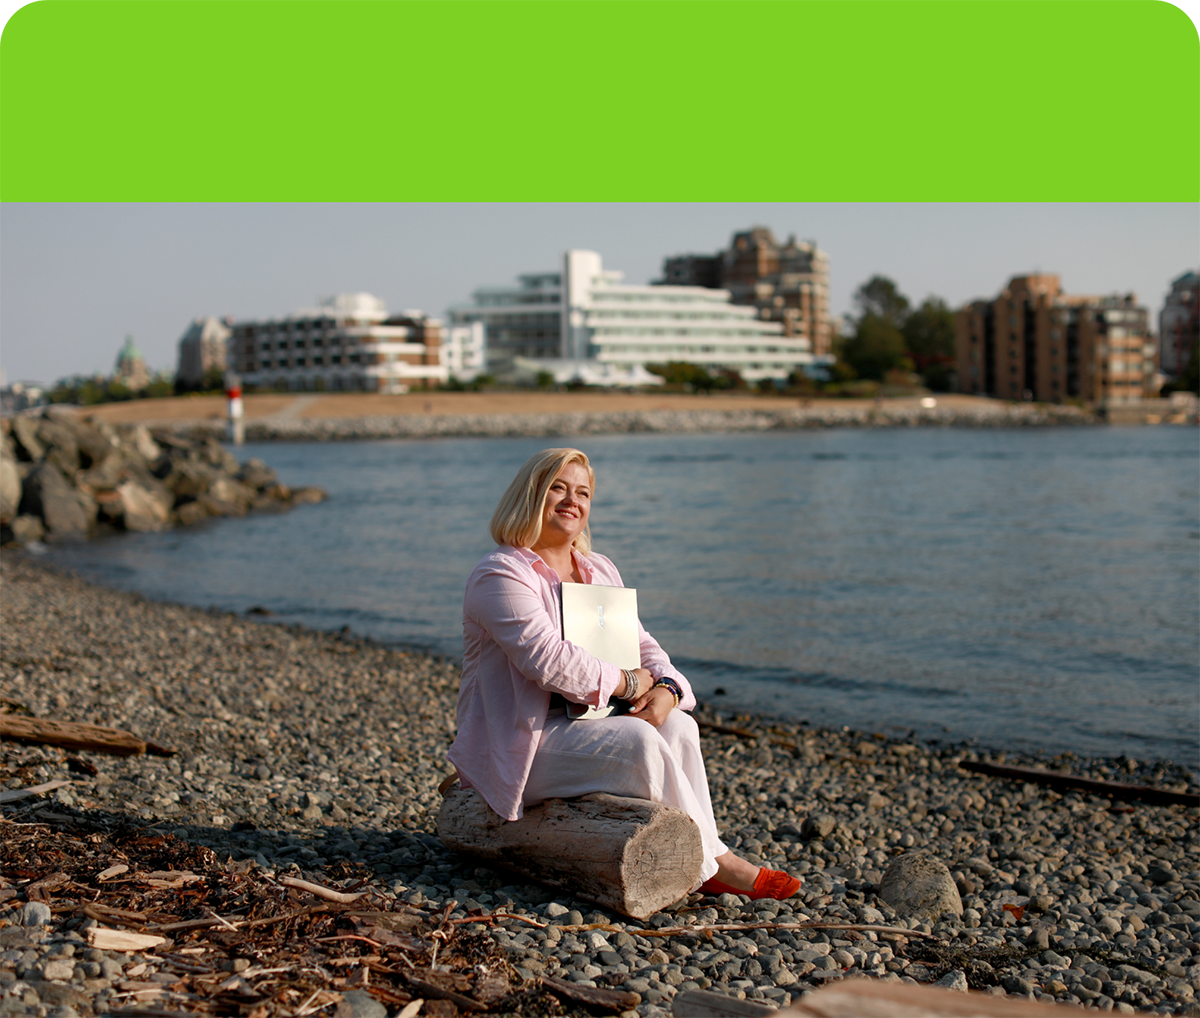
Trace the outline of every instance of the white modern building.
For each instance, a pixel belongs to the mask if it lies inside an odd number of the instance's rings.
[[[231,363],[247,387],[316,391],[355,391],[402,393],[414,386],[429,387],[445,382],[449,373],[440,353],[442,323],[415,310],[389,316],[383,301],[367,293],[348,293],[325,299],[317,308],[301,310],[280,319],[239,321],[232,326]]]
[[[442,331],[441,356],[449,376],[463,382],[470,381],[487,371],[486,340],[485,328],[481,320],[462,324],[445,326]]]
[[[516,287],[477,289],[470,304],[450,308],[451,323],[481,322],[486,327],[489,362],[498,373],[528,370],[532,362],[558,377],[565,370],[582,379],[592,374],[599,384],[644,384],[630,379],[644,376],[645,366],[673,361],[691,363],[710,371],[735,370],[748,381],[785,378],[795,370],[817,374],[831,358],[814,358],[807,336],[785,337],[783,323],[764,320],[755,307],[731,304],[729,291],[698,286],[632,285],[622,283],[623,273],[604,269],[599,253],[575,249],[564,254],[562,273],[522,274]]]

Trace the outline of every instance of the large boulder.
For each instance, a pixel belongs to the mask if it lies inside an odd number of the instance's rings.
[[[219,501],[237,504],[242,507],[244,512],[255,500],[257,494],[255,490],[228,476],[218,475],[209,486],[207,493],[213,498]]]
[[[240,464],[236,457],[215,438],[209,437],[200,448],[200,453],[202,461],[230,475],[236,475],[240,468]]]
[[[907,918],[920,917],[936,918],[947,912],[960,917],[963,912],[961,897],[949,870],[940,860],[923,850],[904,854],[893,859],[887,868],[880,884],[878,895],[900,915]]]
[[[37,437],[38,419],[25,415],[17,415],[12,420],[12,435],[15,440],[18,456],[22,459],[35,462],[42,460],[46,451]]]
[[[49,539],[53,541],[87,538],[89,529],[88,515],[73,486],[54,463],[47,460],[36,465],[25,478],[19,512],[40,517],[48,532]]]
[[[119,485],[116,491],[121,501],[121,513],[124,526],[128,531],[151,532],[169,529],[173,500],[161,485],[147,485],[136,479],[130,479]]]
[[[236,475],[238,480],[257,491],[261,491],[276,482],[277,478],[276,472],[267,465],[262,459],[252,458],[242,465]]]
[[[80,420],[76,418],[62,419],[62,423],[71,428],[79,451],[82,468],[86,469],[102,463],[113,451],[114,444],[109,438],[89,421]]]
[[[214,483],[221,475],[216,469],[204,463],[181,458],[170,461],[170,471],[162,478],[165,486],[172,491],[177,499],[196,499],[199,495],[207,493]]]
[[[6,455],[0,455],[0,521],[8,522],[17,517],[22,495],[22,482],[19,470],[15,461]]]
[[[79,448],[72,428],[68,425],[52,419],[43,419],[38,426],[37,433],[38,440],[45,449],[45,458],[56,465],[67,478],[73,478],[81,466]]]

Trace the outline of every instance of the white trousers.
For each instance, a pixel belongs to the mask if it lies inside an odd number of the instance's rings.
[[[682,810],[694,819],[701,833],[704,858],[700,881],[705,881],[717,873],[716,858],[728,851],[717,832],[700,745],[698,725],[688,713],[673,709],[662,726],[657,728],[645,721],[626,715],[595,720],[571,721],[560,715],[548,718],[524,791],[524,804],[529,807],[549,798],[570,798],[600,792],[655,801]]]

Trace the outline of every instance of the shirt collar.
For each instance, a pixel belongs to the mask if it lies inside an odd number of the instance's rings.
[[[535,568],[550,574],[554,579],[558,579],[557,574],[534,552],[529,549],[515,546],[510,546],[517,556]],[[593,582],[594,574],[594,569],[588,558],[572,547],[572,555],[574,563],[584,581],[588,583]]]

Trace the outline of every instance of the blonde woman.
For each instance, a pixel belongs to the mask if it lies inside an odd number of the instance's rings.
[[[562,581],[624,586],[613,562],[591,550],[588,522],[596,478],[585,454],[573,448],[540,451],[522,466],[497,507],[489,527],[498,547],[479,562],[467,584],[464,600],[464,662],[457,712],[458,732],[449,754],[464,787],[474,787],[498,815],[517,821],[526,807],[545,800],[602,792],[659,801],[689,813],[700,829],[704,852],[700,891],[782,899],[797,893],[801,881],[783,872],[758,867],[734,854],[720,840],[713,815],[696,723],[687,712],[697,705],[691,687],[653,637],[640,628],[641,667],[626,671],[593,657],[561,637],[559,589]],[[563,700],[595,707],[606,704],[612,695],[633,701],[629,714],[579,722],[570,722],[559,705]]]

